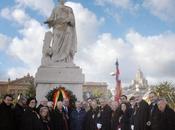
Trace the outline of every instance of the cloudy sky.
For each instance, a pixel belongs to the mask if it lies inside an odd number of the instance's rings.
[[[175,7],[175,0],[72,0],[65,3],[67,5],[73,8],[76,20],[76,27],[78,39],[78,52],[75,58],[75,63],[81,67],[86,77],[86,81],[104,81],[109,83],[111,87],[114,86],[115,81],[114,77],[110,76],[111,72],[115,71],[115,64],[116,58],[118,58],[120,67],[121,77],[123,84],[129,84],[134,77],[137,70],[140,67],[150,84],[158,83],[166,80],[173,82],[175,81]],[[49,16],[54,6],[58,4],[58,0],[2,0],[0,6],[0,80],[6,80],[10,76],[12,79],[26,75],[28,73],[35,75],[37,69],[40,65],[41,59],[44,34],[48,29],[48,27],[42,24]]]

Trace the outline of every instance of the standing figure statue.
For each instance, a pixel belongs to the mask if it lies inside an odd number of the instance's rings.
[[[51,15],[47,20],[47,21],[43,23],[48,24],[49,28],[53,28],[52,41],[51,45],[52,51],[51,61],[54,63],[62,62],[64,63],[68,63],[73,62],[73,59],[75,54],[77,50],[77,41],[75,25],[75,20],[72,8],[69,7],[64,5],[64,0],[60,0],[60,4],[54,8]]]

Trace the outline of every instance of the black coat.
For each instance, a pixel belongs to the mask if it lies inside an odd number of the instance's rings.
[[[25,109],[25,111],[22,117],[21,127],[20,130],[42,130],[43,128],[42,123],[38,114],[37,113],[37,112],[32,109],[28,107]]]
[[[164,112],[161,112],[161,116],[159,120],[160,120],[160,130],[175,130],[175,113],[172,109],[167,106],[166,107]]]
[[[111,121],[111,129],[109,130],[117,130],[117,129],[119,118],[120,111],[118,107],[117,110],[112,112]]]
[[[14,130],[15,129],[14,122],[14,116],[12,106],[7,106],[3,101],[0,105],[0,130]]]
[[[16,130],[19,130],[21,125],[22,119],[23,114],[25,110],[25,108],[21,106],[17,103],[14,109],[15,122]]]
[[[135,105],[134,111],[132,116],[134,128],[134,130],[148,130],[147,121],[148,123],[149,117],[149,106],[147,102],[143,100],[141,100],[139,104],[136,106]]]
[[[41,119],[42,125],[42,130],[54,130],[52,123],[50,120]]]
[[[130,113],[129,109],[127,110],[123,113],[122,111],[119,118],[119,125],[121,128],[121,130],[131,130],[130,118],[130,114],[129,111]]]
[[[66,117],[64,113],[65,112],[61,112],[57,109],[55,109],[52,115],[52,119],[54,130],[68,130],[68,121],[67,123]]]
[[[63,107],[63,111],[65,115],[68,125],[68,126],[70,130],[70,122],[71,124],[70,117],[73,110],[72,107],[67,107],[67,111],[65,108],[66,107]]]
[[[70,118],[70,129],[73,130],[83,130],[83,126],[85,119],[86,111],[84,110],[80,110],[79,113],[76,109],[72,111]]]
[[[112,112],[111,108],[107,105],[105,105],[104,108],[101,109],[100,112],[101,110],[100,115],[100,119],[99,123],[103,124],[102,125],[102,126],[101,130],[110,130],[111,126],[111,120]]]
[[[153,130],[160,130],[160,114],[161,114],[159,110],[158,109],[157,103],[153,105],[153,104],[150,105],[149,112],[149,120],[151,123],[150,129]]]
[[[84,130],[97,130],[97,126],[98,118],[99,109],[97,107],[95,110],[91,109],[88,111],[85,117]]]

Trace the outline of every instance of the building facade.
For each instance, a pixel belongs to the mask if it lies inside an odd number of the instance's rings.
[[[33,76],[30,76],[30,74],[26,74],[28,75],[21,78],[13,80],[8,79],[8,81],[0,81],[0,96],[2,97],[4,95],[8,93],[8,94],[12,94],[12,95],[16,96],[20,94],[26,94],[29,89],[29,87],[34,87],[34,80]]]
[[[85,82],[83,86],[83,99],[85,100],[89,98],[97,98],[99,97],[106,98],[108,93],[108,89],[107,88],[108,86],[106,82]]]
[[[141,69],[138,69],[136,73],[135,79],[133,81],[132,79],[131,85],[128,86],[130,87],[124,88],[124,94],[128,96],[128,97],[135,96],[144,96],[149,90],[150,92],[150,86],[149,88],[148,82],[144,76],[143,71],[142,73]]]

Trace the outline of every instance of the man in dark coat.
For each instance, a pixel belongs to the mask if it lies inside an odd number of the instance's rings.
[[[0,130],[13,130],[15,129],[14,122],[14,116],[12,106],[12,101],[13,99],[11,95],[5,95],[3,101],[0,105]]]
[[[151,102],[151,103],[149,107],[150,107],[149,110],[149,122],[148,120],[147,124],[150,128],[150,130],[160,130],[160,110],[159,112],[157,104],[158,98],[155,92],[150,92],[149,95],[149,99]]]
[[[139,97],[138,96],[136,100],[138,100],[137,101],[135,105],[134,110],[132,116],[132,118],[131,118],[133,122],[134,130],[148,130],[147,121],[148,123],[149,115],[149,107],[148,103],[144,100],[142,100],[141,97]],[[141,98],[139,99],[138,98]]]
[[[106,100],[105,99],[101,99],[100,102],[101,107],[100,110],[100,117],[99,121],[100,119],[99,123],[103,125],[102,126],[101,130],[110,130],[111,126],[111,121],[112,111],[109,105],[108,105]]]
[[[71,121],[70,123],[70,117],[72,110],[72,106],[71,106],[68,98],[64,98],[66,99],[63,99],[63,111],[66,117],[67,122],[68,124],[69,130],[70,130],[70,125]]]
[[[81,103],[82,102],[78,101],[76,103],[76,109],[72,111],[70,118],[70,129],[73,130],[83,130],[83,124],[85,120],[85,116],[86,114],[85,110],[81,108]]]
[[[16,130],[19,130],[20,128],[21,123],[23,114],[25,110],[26,106],[26,103],[27,99],[25,97],[21,96],[19,100],[18,101],[18,102],[15,107],[14,110],[15,122]]]
[[[63,105],[61,101],[58,101],[57,104],[57,106],[52,115],[52,118],[51,116],[53,123],[52,121],[54,129],[55,130],[68,130],[69,129],[68,124],[65,113],[63,111]]]
[[[83,126],[84,130],[97,130],[97,122],[99,115],[99,109],[97,105],[97,103],[94,99],[91,103],[91,107],[92,107],[87,113],[85,117],[84,128]]]
[[[161,116],[159,120],[160,120],[160,129],[158,130],[175,130],[175,113],[167,104],[166,100],[164,99],[160,99],[157,104],[158,104],[158,108],[160,112],[161,110]]]

